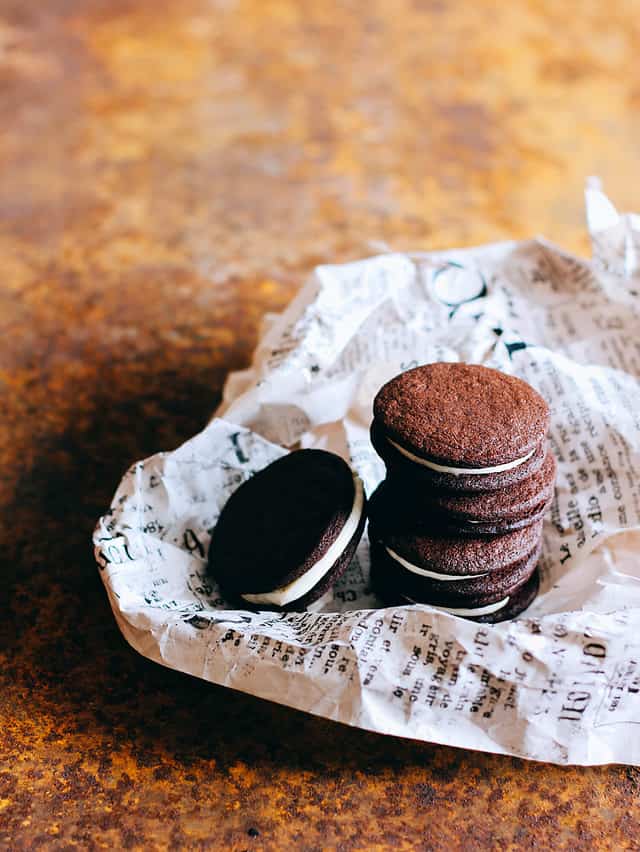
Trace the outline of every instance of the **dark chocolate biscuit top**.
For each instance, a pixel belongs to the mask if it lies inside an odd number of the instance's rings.
[[[528,383],[516,377],[479,365],[439,362],[418,367],[398,375],[381,388],[374,401],[374,418],[389,438],[416,455],[443,464],[474,468],[490,467],[515,461],[531,452],[540,442],[548,430],[549,410],[545,401]]]
[[[209,553],[209,569],[223,589],[239,594],[266,593],[284,587],[310,569],[326,552],[339,535],[353,509],[355,492],[353,474],[346,462],[335,454],[321,450],[298,450],[274,462],[241,485],[226,503],[213,532]]]

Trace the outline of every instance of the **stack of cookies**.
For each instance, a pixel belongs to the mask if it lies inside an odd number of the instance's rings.
[[[515,617],[533,601],[539,588],[538,562],[541,545],[542,521],[553,497],[557,463],[548,448],[549,409],[543,398],[523,380],[482,366],[457,363],[436,363],[409,370],[384,385],[375,397],[371,439],[376,450],[385,463],[388,475],[372,496],[369,509],[373,585],[382,597],[392,603],[427,603],[478,622],[496,622]]]

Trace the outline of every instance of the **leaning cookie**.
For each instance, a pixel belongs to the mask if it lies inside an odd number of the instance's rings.
[[[389,474],[400,473],[443,489],[469,491],[505,488],[530,476],[542,466],[546,452],[546,440],[549,424],[549,410],[545,401],[529,384],[518,378],[480,365],[438,362],[415,368],[397,376],[382,387],[374,400],[371,439],[376,450],[385,462]]]
[[[366,519],[366,499],[361,480],[339,456],[322,450],[298,450],[276,461],[241,485],[225,505],[214,529],[209,552],[209,571],[219,584],[223,596],[238,605],[255,609],[302,610],[323,596],[346,569],[354,554],[363,532]]]

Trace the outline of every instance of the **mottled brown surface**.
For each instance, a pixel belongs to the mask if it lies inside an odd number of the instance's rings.
[[[379,737],[317,720],[220,689],[150,664],[130,650],[118,633],[91,557],[91,527],[129,461],[180,442],[204,424],[228,370],[247,364],[263,312],[283,307],[314,262],[362,256],[376,239],[395,247],[444,247],[541,232],[573,249],[586,250],[581,195],[584,175],[599,172],[622,207],[636,207],[640,92],[638,5],[632,0],[582,3],[414,0],[326,3],[260,0],[47,0],[0,0],[0,389],[0,532],[2,615],[0,626],[0,847],[306,849],[604,849],[638,848],[640,772],[626,768],[563,769]]]

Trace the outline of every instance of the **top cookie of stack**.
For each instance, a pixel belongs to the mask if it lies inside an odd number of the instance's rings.
[[[504,605],[487,614],[493,622],[513,612],[514,599],[530,602],[538,586],[534,571],[540,546],[541,520],[552,499],[557,464],[546,446],[550,412],[543,398],[523,380],[483,366],[460,363],[433,363],[404,372],[383,386],[375,398],[371,437],[375,448],[386,464],[387,476],[371,503],[371,531],[376,557],[372,573],[384,580],[377,585],[388,593],[392,587],[399,599],[438,603],[451,611],[477,618],[503,600],[488,600],[495,590],[488,579],[482,595],[476,582],[473,597],[463,594],[469,583],[455,583],[463,576],[451,570],[453,547],[459,553],[463,537],[477,538],[474,552],[487,555],[478,568],[463,572],[465,578],[501,572],[500,593],[510,592],[511,606]],[[509,565],[495,558],[500,549],[495,538],[534,526],[536,533],[526,556],[530,569],[523,578],[522,566],[513,576],[514,586],[508,586]],[[438,552],[437,563],[413,564],[406,555]],[[448,544],[433,546],[433,540],[446,536]],[[392,534],[395,548],[385,548],[385,540]]]
[[[374,417],[371,434],[374,445],[390,470],[422,476],[429,485],[455,490],[469,491],[498,489],[519,482],[537,471],[545,460],[549,413],[547,403],[531,386],[517,378],[486,367],[461,363],[435,363],[411,369],[391,380],[380,389],[374,401]]]

